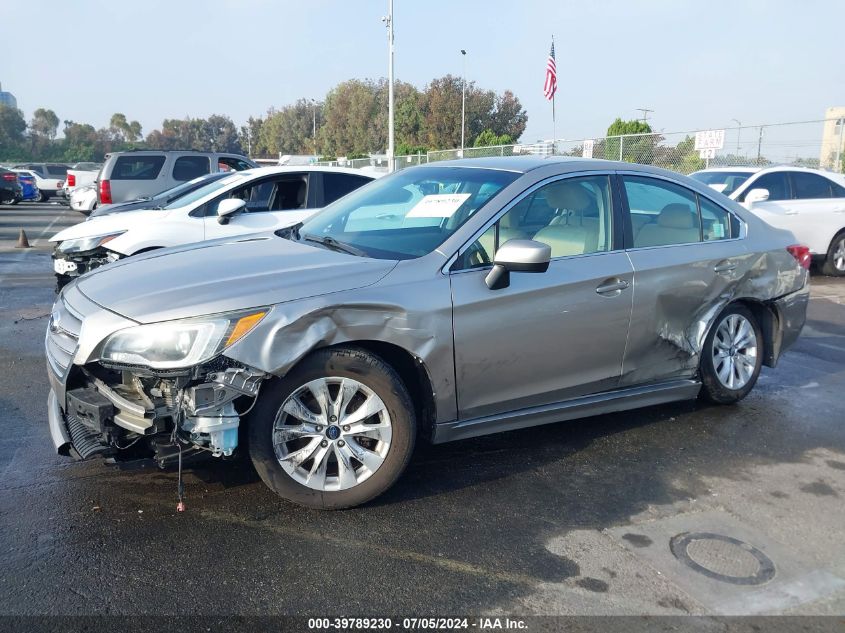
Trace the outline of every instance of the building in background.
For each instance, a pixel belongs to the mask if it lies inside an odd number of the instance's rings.
[[[12,93],[2,91],[2,84],[0,84],[0,105],[4,105],[13,108],[17,109],[17,103],[16,99]]]
[[[845,141],[845,106],[831,107],[826,110],[819,161],[821,168],[836,171],[842,171],[843,141]]]

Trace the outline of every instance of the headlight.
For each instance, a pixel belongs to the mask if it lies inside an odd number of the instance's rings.
[[[126,230],[109,234],[91,237],[66,240],[60,243],[58,250],[63,253],[72,253],[89,251],[101,246],[126,232]]]
[[[101,357],[103,361],[124,365],[138,365],[156,369],[173,369],[190,367],[210,360],[252,330],[267,313],[268,309],[217,316],[157,323],[128,328],[112,334],[105,343]]]

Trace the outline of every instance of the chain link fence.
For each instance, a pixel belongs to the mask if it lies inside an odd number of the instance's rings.
[[[722,147],[711,151],[709,156],[696,148],[696,134],[704,130],[677,132],[660,132],[580,139],[561,139],[530,144],[503,145],[434,151],[395,157],[394,168],[399,169],[432,162],[464,158],[527,155],[557,155],[614,160],[656,166],[686,174],[709,167],[790,165],[826,169],[839,172],[845,171],[843,144],[845,140],[845,116],[835,119],[823,119],[808,121],[724,128],[724,141]],[[388,159],[382,156],[369,158],[316,163],[329,166],[368,167],[380,170],[388,170]]]

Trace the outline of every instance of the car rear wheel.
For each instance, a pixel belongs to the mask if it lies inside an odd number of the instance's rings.
[[[730,305],[720,314],[708,335],[701,353],[701,365],[702,395],[710,401],[721,404],[731,404],[743,399],[751,390],[757,381],[762,365],[762,348],[763,340],[760,328],[750,310],[741,305]]]
[[[845,276],[845,231],[842,231],[834,237],[822,266],[822,272],[827,275],[834,276]]]
[[[36,200],[36,201],[40,203],[44,203],[48,201],[49,200],[49,196],[48,196],[43,192],[39,192],[38,196]]]
[[[389,489],[405,469],[412,453],[416,434],[414,410],[406,388],[398,374],[380,358],[362,349],[341,347],[320,350],[304,360],[284,378],[275,379],[264,385],[249,420],[249,450],[254,466],[267,486],[282,497],[300,505],[318,509],[342,509],[362,504]]]
[[[11,205],[17,205],[21,200],[21,198],[19,197],[14,197],[10,202]]]

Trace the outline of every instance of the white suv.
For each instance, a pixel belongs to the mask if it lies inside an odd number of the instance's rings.
[[[213,152],[154,150],[135,150],[124,152],[118,152],[106,155],[104,164],[97,179],[99,204],[103,205],[146,197],[151,197],[167,189],[205,174],[221,171],[240,171],[257,167],[255,163],[246,157],[234,154]]]
[[[268,167],[237,172],[208,184],[161,207],[135,210],[96,217],[61,231],[50,239],[56,246],[53,257],[59,288],[85,272],[122,258],[156,249],[245,234],[278,230],[305,220],[319,209],[374,179],[374,174],[362,174],[359,170],[323,167]]]
[[[723,168],[703,170],[693,173],[691,177],[705,183],[743,205],[772,226],[790,230],[799,242],[808,246],[814,260],[825,274],[845,277],[845,176],[819,170],[783,166],[767,168]]]

